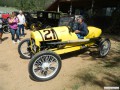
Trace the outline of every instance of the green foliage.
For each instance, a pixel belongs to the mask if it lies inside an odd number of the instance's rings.
[[[0,6],[14,7],[18,8],[19,9],[29,11],[33,11],[34,10],[35,11],[40,10],[44,10],[49,4],[50,6],[50,2],[54,1],[52,0],[0,0]]]
[[[0,7],[0,11],[10,13],[14,11],[20,11],[18,9],[11,7],[7,8],[9,7]]]
[[[79,90],[80,86],[79,82],[78,84],[77,82],[72,88],[72,90]]]

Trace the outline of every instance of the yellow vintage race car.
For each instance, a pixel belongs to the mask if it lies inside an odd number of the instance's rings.
[[[93,46],[97,46],[95,47],[98,48],[98,53],[100,57],[103,57],[107,55],[110,49],[111,44],[109,39],[104,39],[100,37],[102,33],[102,30],[99,28],[91,26],[88,26],[88,31],[89,31],[88,35],[83,38],[85,39],[79,39],[75,33],[71,26],[68,26],[69,23],[66,23],[70,21],[71,17],[62,19],[67,21],[60,21],[62,22],[60,26],[56,27],[48,28],[42,30],[36,31],[31,32],[30,39],[26,39],[21,42],[18,47],[18,51],[21,57],[27,59],[31,59],[29,63],[29,67],[28,68],[30,76],[35,80],[40,81],[44,81],[49,80],[55,77],[59,72],[61,68],[61,59],[60,55],[63,54],[79,50]],[[72,18],[73,20],[73,17]]]

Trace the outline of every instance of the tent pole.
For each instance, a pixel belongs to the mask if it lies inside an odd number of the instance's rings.
[[[60,0],[58,0],[58,3],[57,12],[60,12]],[[55,1],[56,0],[54,0],[54,1]]]
[[[94,4],[95,2],[96,1],[92,0],[91,12],[91,15],[93,15]]]
[[[70,6],[70,15],[72,15],[72,8],[73,10],[72,4],[72,0],[70,0],[71,5]]]
[[[60,12],[60,8],[58,3],[57,13],[58,12]]]

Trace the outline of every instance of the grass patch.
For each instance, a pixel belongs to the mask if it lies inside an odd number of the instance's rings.
[[[82,83],[84,85],[88,84],[92,84],[96,78],[96,76],[91,72],[85,72],[87,73],[84,72],[80,74],[79,73],[75,75],[75,78],[79,79]]]
[[[102,88],[105,86],[119,86],[120,84],[120,75],[119,77],[120,73],[120,71],[119,73],[120,68],[118,67],[111,69],[109,68],[105,69],[106,67],[98,67],[100,66],[96,67],[98,68],[95,67],[91,68],[91,71],[89,71],[90,69],[89,70],[85,70],[84,72],[76,74],[74,77],[78,80],[79,80],[79,83],[83,86],[87,86],[85,85],[89,86],[93,85],[94,86],[98,86]],[[100,69],[104,69],[103,71]],[[97,69],[93,69],[95,68],[96,68]]]
[[[76,79],[77,83],[78,81],[81,86],[86,88],[85,86],[89,87],[91,86],[103,88],[105,86],[120,86],[120,57],[118,56],[119,57],[114,57],[113,59],[106,61],[101,60],[97,61],[96,60],[96,64],[92,66],[90,66],[86,68],[85,69],[80,71],[74,75],[75,81]],[[77,87],[76,84],[75,86]],[[80,90],[80,87],[79,88]]]
[[[72,90],[79,90],[80,86],[80,85],[81,84],[77,83],[72,86]]]
[[[114,58],[112,59],[114,60],[106,61],[103,63],[105,64],[104,67],[112,68],[115,67],[119,67],[120,65],[120,57],[116,57]]]

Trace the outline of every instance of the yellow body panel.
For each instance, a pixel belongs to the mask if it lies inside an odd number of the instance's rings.
[[[88,39],[92,38],[96,38],[100,36],[102,32],[102,30],[98,28],[91,26],[88,27],[89,34],[87,36],[86,35],[84,39],[88,38]]]
[[[56,40],[60,40],[62,42],[72,40],[78,40],[78,39],[77,35],[73,32],[72,32],[67,28],[69,27],[63,26],[59,27],[53,27],[52,29],[50,28],[42,30],[37,31],[33,31],[31,34],[31,38],[35,40],[35,44],[40,47],[40,42],[52,41],[54,42]],[[79,43],[75,43],[67,44],[63,47],[65,48],[57,49],[50,49],[52,50],[58,54],[61,54],[70,52],[74,51],[79,50],[82,48],[81,45],[80,41]],[[94,27],[90,26],[88,27],[89,33],[88,35],[83,38],[86,39],[96,38],[100,36],[102,32],[101,29]],[[92,45],[95,43],[93,42],[89,42],[88,44],[84,44],[88,46],[90,45]]]
[[[70,52],[76,51],[81,49],[81,46],[77,46],[73,47],[66,47],[62,49],[55,49],[51,50],[58,54],[62,54]]]

